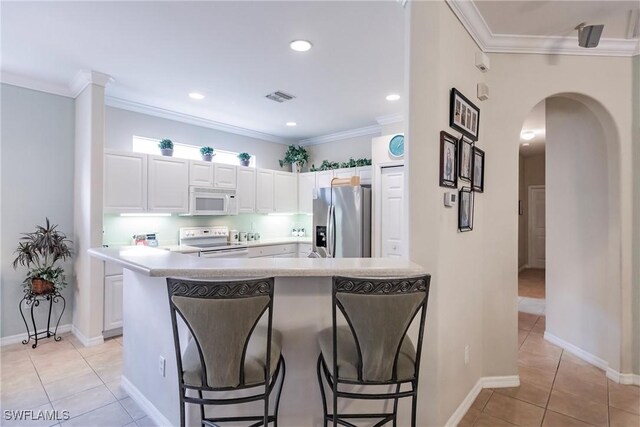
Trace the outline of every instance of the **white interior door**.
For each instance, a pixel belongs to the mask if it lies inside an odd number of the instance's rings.
[[[529,207],[528,211],[529,233],[528,239],[529,243],[528,247],[529,251],[529,266],[532,268],[545,268],[545,186],[531,186],[529,189]]]
[[[405,256],[404,242],[402,241],[404,224],[403,220],[404,216],[404,166],[397,166],[381,168],[381,181],[380,190],[381,204],[380,227],[381,257],[401,257]]]

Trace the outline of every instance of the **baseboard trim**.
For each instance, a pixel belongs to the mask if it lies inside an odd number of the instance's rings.
[[[124,390],[140,407],[153,421],[157,426],[172,426],[172,423],[143,395],[136,386],[135,386],[123,375],[121,378],[121,385]]]
[[[520,385],[519,375],[513,375],[511,376],[503,376],[481,377],[472,388],[464,399],[445,424],[448,427],[454,427],[458,425],[473,403],[483,388],[493,388],[516,387]]]
[[[27,339],[27,332],[1,338],[0,339],[0,347],[14,344],[19,343],[23,340]],[[71,324],[67,324],[65,325],[60,325],[57,330],[57,335],[69,332],[73,329]],[[39,338],[39,340],[45,340],[48,338]],[[39,332],[45,331],[44,327]]]
[[[86,347],[98,345],[104,343],[104,337],[101,335],[94,337],[90,338],[85,336],[80,330],[73,325],[71,331],[76,338]]]
[[[519,273],[528,268],[529,268],[528,264],[524,264],[523,266],[519,267],[518,271]]]
[[[605,371],[608,378],[617,383],[626,384],[640,385],[640,375],[636,374],[628,374],[621,373],[610,367],[607,361],[584,350],[550,333],[545,331],[544,338],[551,343],[560,347],[586,362],[591,364]]]

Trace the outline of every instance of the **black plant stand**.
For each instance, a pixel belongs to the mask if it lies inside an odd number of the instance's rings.
[[[59,293],[57,289],[50,293],[44,294],[35,294],[29,289],[25,289],[25,294],[19,304],[19,310],[25,324],[28,336],[22,343],[27,345],[33,337],[34,342],[32,348],[37,348],[39,337],[46,335],[46,338],[53,337],[55,341],[60,341],[61,337],[57,336],[57,332],[59,324],[66,307],[66,299]],[[34,307],[38,307],[42,301],[49,301],[49,306],[46,330],[39,332],[38,333],[34,316]],[[61,301],[63,305],[54,330],[51,332],[51,317],[53,304]],[[23,312],[22,307],[22,302],[25,302],[29,310],[33,327],[33,333],[30,332],[29,326]]]

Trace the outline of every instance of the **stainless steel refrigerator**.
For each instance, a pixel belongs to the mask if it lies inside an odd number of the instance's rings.
[[[318,190],[317,198],[313,202],[313,252],[312,256],[340,258],[371,257],[371,188],[359,186],[341,186],[331,188],[322,188]]]

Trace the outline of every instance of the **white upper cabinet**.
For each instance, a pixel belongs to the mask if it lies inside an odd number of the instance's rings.
[[[273,213],[275,208],[274,201],[274,171],[265,169],[256,169],[256,213]]]
[[[149,155],[148,160],[148,212],[183,213],[188,211],[189,177],[189,161],[170,157]]]
[[[218,163],[214,163],[214,188],[237,189],[237,167],[233,165],[224,164]]]
[[[302,213],[313,214],[313,200],[316,195],[316,172],[298,173],[298,212]]]
[[[144,212],[147,207],[147,154],[127,153],[106,150],[104,160],[104,213]]]
[[[316,172],[316,188],[327,188],[331,187],[331,181],[334,177],[334,170],[328,170],[326,171],[322,171]]]
[[[204,187],[209,187],[213,186],[214,176],[214,167],[212,162],[201,161],[191,160],[189,163],[189,185],[193,186]]]
[[[356,173],[355,168],[341,168],[343,169],[338,169],[334,170],[334,178],[342,178],[340,179],[346,178],[350,178],[356,175]]]
[[[294,213],[298,211],[298,174],[289,172],[276,171],[274,175],[275,199],[275,212],[282,213]]]
[[[360,181],[361,185],[372,185],[372,166],[361,166],[363,167],[359,167],[355,168],[356,172],[356,175],[360,177]]]
[[[256,168],[244,167],[240,166],[237,170],[237,193],[238,213],[254,213],[256,206]]]

